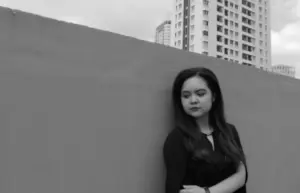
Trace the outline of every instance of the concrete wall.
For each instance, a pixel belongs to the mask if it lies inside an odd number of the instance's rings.
[[[0,193],[7,193],[114,193],[118,192],[129,193],[163,193],[164,177],[164,169],[162,155],[162,145],[171,126],[170,101],[170,91],[174,77],[183,68],[195,66],[203,66],[211,68],[219,77],[224,94],[229,122],[233,122],[238,128],[249,161],[249,174],[248,193],[296,192],[299,190],[300,168],[300,154],[299,147],[300,81],[286,77],[273,75],[254,68],[229,63],[212,58],[165,47],[102,31],[56,21],[20,12],[13,14],[9,9],[0,8],[0,136]]]

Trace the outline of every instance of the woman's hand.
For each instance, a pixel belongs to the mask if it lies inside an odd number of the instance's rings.
[[[183,185],[184,189],[180,190],[180,193],[206,193],[204,189],[205,188],[198,187],[200,186],[190,185],[184,185],[184,187]]]

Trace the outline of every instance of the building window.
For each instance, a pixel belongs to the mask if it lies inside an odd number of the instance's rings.
[[[223,22],[223,17],[219,15],[217,15],[217,21],[219,22]]]
[[[195,31],[194,30],[194,25],[191,25],[191,32]]]
[[[191,8],[191,9],[192,14],[195,10],[195,6],[194,4]]]
[[[203,48],[206,49],[208,48],[208,42],[207,41],[203,41]]]
[[[191,35],[191,41],[195,40],[194,39],[194,35]]]
[[[203,31],[203,36],[208,36],[208,31],[206,30]]]
[[[219,32],[223,32],[223,27],[219,25],[217,25],[217,31]]]
[[[217,40],[218,42],[222,42],[222,36],[221,35],[217,35]]]
[[[217,6],[217,11],[221,13],[223,12],[223,10],[222,6],[217,5],[219,6]]]
[[[218,52],[222,52],[222,46],[218,45],[217,46],[217,50]]]
[[[228,46],[228,39],[226,37],[224,42],[226,46],[227,44]]]
[[[191,18],[192,21],[194,21],[195,17],[195,15],[192,15]]]
[[[203,15],[206,16],[208,15],[208,11],[207,10],[203,10]]]
[[[228,10],[225,9],[224,13],[226,17],[227,15],[228,17]]]
[[[225,54],[228,55],[228,48],[225,48],[224,51]]]
[[[208,26],[208,22],[209,23],[207,20],[203,20],[203,24],[204,26]]]
[[[209,2],[208,0],[203,0],[203,4],[206,6],[208,6]]]
[[[225,35],[228,35],[228,29],[226,27],[224,31]]]
[[[191,45],[190,47],[190,51],[194,51],[194,45]]]

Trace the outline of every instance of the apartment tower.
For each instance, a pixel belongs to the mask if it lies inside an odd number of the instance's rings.
[[[174,0],[172,20],[171,46],[188,51],[199,53],[247,65],[265,69],[271,67],[271,48],[270,25],[270,5],[269,0]]]
[[[170,46],[171,40],[170,35],[171,37],[171,22],[172,21],[169,20],[165,21],[159,25],[156,29],[155,38],[155,42],[161,44],[168,46]]]

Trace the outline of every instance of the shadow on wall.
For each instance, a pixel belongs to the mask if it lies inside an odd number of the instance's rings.
[[[8,9],[0,8],[0,32],[0,127],[0,148],[1,192],[29,193],[36,192],[52,193],[57,192],[71,193],[94,192],[163,193],[164,181],[164,169],[162,155],[162,146],[168,132],[171,128],[171,86],[176,75],[183,67],[204,66],[213,70],[219,78],[224,95],[229,120],[236,125],[247,155],[249,164],[249,178],[248,191],[269,193],[278,192],[297,192],[300,173],[297,166],[300,161],[299,142],[300,87],[299,80],[281,77],[251,68],[205,56],[186,52],[98,30],[48,19],[18,11],[14,14]]]

